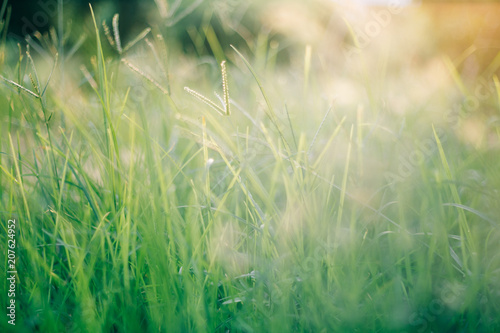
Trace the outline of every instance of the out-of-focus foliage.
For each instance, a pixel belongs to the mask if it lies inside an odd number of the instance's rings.
[[[496,43],[498,6],[461,4],[365,7],[326,0],[186,1],[94,2],[95,26],[87,4],[69,0],[55,10],[56,0],[39,0],[30,15],[21,10],[26,26],[13,19],[10,41],[0,51],[6,58],[0,74],[0,222],[18,218],[18,312],[16,328],[24,332],[500,332],[500,226],[500,177],[499,58]],[[6,25],[10,10],[5,5],[0,14]],[[7,244],[6,233],[0,231],[0,244]],[[7,293],[0,293],[0,303],[7,304]],[[10,331],[2,319],[0,332]]]
[[[258,22],[257,8],[258,2],[252,4],[239,0],[186,0],[175,1],[159,0],[135,1],[113,1],[97,0],[90,2],[94,9],[99,20],[105,20],[110,25],[113,17],[117,12],[120,16],[120,34],[123,39],[132,38],[140,31],[147,27],[156,28],[172,40],[181,43],[186,52],[200,50],[200,45],[194,45],[199,42],[195,40],[200,31],[212,30],[208,33],[214,33],[225,49],[230,44],[243,44],[245,39],[251,40],[258,33],[261,26]],[[26,36],[36,34],[37,32],[50,34],[51,27],[74,32],[71,34],[80,34],[82,25],[87,26],[87,31],[92,28],[89,21],[89,1],[45,0],[31,0],[27,1],[9,1],[9,7],[12,7],[12,16],[9,32],[9,36],[12,40],[23,41]],[[64,18],[59,20],[60,12]]]

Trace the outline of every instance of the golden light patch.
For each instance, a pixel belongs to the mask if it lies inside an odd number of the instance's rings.
[[[305,1],[304,3],[298,2],[291,3],[287,2],[277,3],[268,5],[263,12],[262,19],[263,25],[274,31],[282,34],[290,38],[306,43],[311,43],[321,37],[323,29],[317,19],[312,12],[311,7]]]
[[[471,118],[463,121],[461,125],[458,129],[457,134],[458,138],[462,141],[477,148],[479,148],[483,145],[485,137],[487,130],[486,126],[483,120],[476,118]]]

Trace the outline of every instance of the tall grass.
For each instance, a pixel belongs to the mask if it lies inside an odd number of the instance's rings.
[[[256,58],[239,50],[222,55],[228,61],[199,66],[192,60],[166,61],[164,38],[147,30],[125,48],[119,47],[118,18],[113,21],[114,37],[107,33],[121,54],[115,59],[105,54],[99,21],[94,17],[95,55],[78,76],[86,84],[79,86],[66,75],[66,88],[57,85],[58,73],[39,73],[39,61],[23,48],[17,62],[2,67],[0,209],[4,228],[9,217],[18,218],[18,320],[14,331],[25,332],[389,332],[494,332],[500,330],[498,192],[498,149],[471,149],[446,129],[434,130],[429,122],[422,134],[419,123],[409,123],[398,133],[401,119],[389,119],[382,129],[376,112],[341,110],[322,101],[312,88],[322,74],[314,71],[310,45],[297,73],[304,73],[304,85],[289,83],[291,91],[285,104],[272,73],[254,69],[253,63],[265,63],[272,50]],[[435,145],[406,176],[387,177],[374,166],[381,159],[396,171],[407,151],[416,148],[423,137],[432,138]],[[146,61],[133,57],[133,48],[147,52]],[[194,72],[197,65],[203,75],[181,74],[183,66]],[[14,329],[1,320],[2,331]],[[6,245],[5,229],[0,242]],[[158,74],[150,68],[164,68]]]

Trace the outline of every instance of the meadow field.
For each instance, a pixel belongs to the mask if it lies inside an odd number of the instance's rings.
[[[100,2],[72,12],[67,1],[45,0],[47,10],[26,16],[23,36],[9,32],[10,0],[0,7],[0,173],[1,321],[0,332],[500,332],[500,21],[500,4],[404,4],[395,2],[373,7],[322,0],[144,1],[136,21],[122,18],[116,1]]]

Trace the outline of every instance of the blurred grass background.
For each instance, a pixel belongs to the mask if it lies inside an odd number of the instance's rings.
[[[86,3],[67,2],[51,16],[45,8],[49,0],[23,6],[29,2],[13,2],[8,30],[3,30],[0,71],[1,167],[0,190],[2,227],[11,216],[18,218],[18,332],[187,332],[431,332],[497,332],[500,328],[499,188],[500,184],[499,51],[500,7],[495,3],[425,3],[402,7],[385,5],[375,7],[327,1],[188,1],[94,2],[96,26]],[[224,111],[230,104],[231,116],[221,116],[205,103],[208,97]],[[2,320],[2,330],[13,330]],[[2,250],[7,233],[1,234]]]

